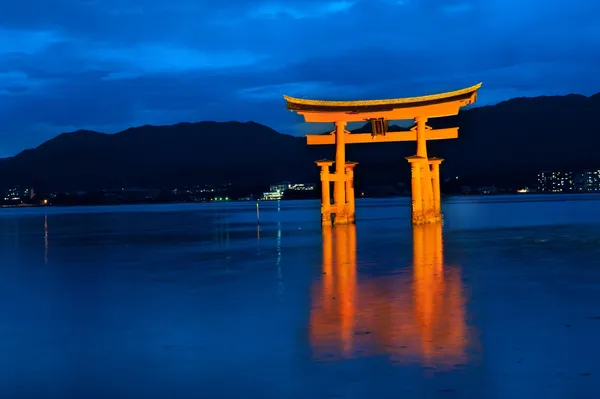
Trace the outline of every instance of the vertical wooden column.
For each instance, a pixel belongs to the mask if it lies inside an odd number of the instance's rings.
[[[417,142],[417,150],[416,155],[427,159],[426,136],[425,138],[426,123],[428,119],[427,117],[417,117],[414,119],[416,124]]]
[[[345,166],[346,172],[346,179],[345,183],[346,199],[347,219],[349,224],[355,223],[355,202],[354,179],[354,168],[357,164],[357,162],[348,161]]]
[[[431,182],[431,171],[429,167],[426,144],[426,128],[427,117],[415,117],[417,138],[417,156],[424,158],[425,162],[421,162],[421,181],[423,204],[423,213],[424,219],[423,223],[434,223],[436,220],[433,200],[433,188]]]
[[[333,161],[325,160],[316,161],[316,163],[321,169],[320,177],[321,179],[322,203],[321,206],[322,226],[331,226],[331,199],[330,186],[331,178],[329,169],[332,164],[333,166]]]
[[[422,175],[421,177],[422,164],[426,160],[422,157],[418,156],[414,156],[406,157],[411,167],[411,194],[412,198],[411,217],[413,225],[419,225],[424,223],[424,205],[422,193]]]
[[[431,167],[431,181],[433,192],[433,197],[435,216],[436,222],[441,220],[442,217],[441,212],[441,201],[440,178],[440,165],[443,159],[433,157],[429,159],[429,164]]]
[[[335,215],[334,224],[347,224],[348,222],[347,217],[345,193],[345,133],[346,121],[335,122],[336,130],[335,136],[336,140],[335,174],[334,187],[334,195]]]

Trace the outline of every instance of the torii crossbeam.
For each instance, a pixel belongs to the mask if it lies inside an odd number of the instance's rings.
[[[426,140],[454,139],[458,137],[458,127],[446,129],[432,129],[425,123],[431,118],[457,115],[461,108],[476,101],[478,89],[483,85],[479,84],[460,90],[418,97],[381,100],[351,101],[326,101],[302,99],[284,96],[288,109],[303,116],[306,122],[327,122],[335,124],[335,130],[329,135],[307,135],[307,145],[323,145],[336,144],[335,173],[330,173],[330,167],[335,162],[326,160],[316,162],[321,167],[322,199],[321,215],[323,225],[355,223],[354,191],[353,184],[355,162],[345,162],[345,144],[408,141],[417,141],[417,154],[406,158],[411,165],[412,215],[412,223],[416,225],[439,222],[441,218],[439,166],[443,160],[435,158],[427,158]],[[413,119],[417,124],[408,132],[387,132],[387,121]],[[374,128],[373,133],[351,134],[345,128],[347,123],[371,121]],[[330,182],[334,182],[334,202],[332,206],[330,195]]]

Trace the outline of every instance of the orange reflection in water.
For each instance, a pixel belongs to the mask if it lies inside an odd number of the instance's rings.
[[[444,267],[441,224],[413,227],[413,270],[385,276],[357,278],[356,263],[356,227],[352,225],[327,228],[323,230],[323,277],[313,289],[310,322],[310,339],[315,356],[319,358],[348,358],[386,354],[401,363],[415,362],[440,367],[466,362],[465,352],[468,341],[468,333],[465,318],[465,303],[459,269],[454,267]]]

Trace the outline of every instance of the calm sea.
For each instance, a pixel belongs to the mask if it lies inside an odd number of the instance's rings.
[[[0,398],[447,398],[597,398],[600,386],[600,196],[525,196],[459,197],[444,203],[445,225],[410,228],[408,199],[358,200],[356,225],[321,230],[318,201],[260,202],[258,227],[256,203],[103,207],[0,209]]]

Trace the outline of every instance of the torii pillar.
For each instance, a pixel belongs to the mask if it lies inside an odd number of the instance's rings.
[[[321,160],[315,162],[321,169],[320,175],[321,181],[321,187],[322,197],[321,206],[322,226],[332,226],[331,214],[332,216],[331,201],[331,196],[330,185],[332,177],[330,173],[330,168],[334,162],[329,160]]]
[[[441,212],[441,208],[440,171],[440,165],[443,161],[443,159],[433,157],[428,159],[429,166],[431,170],[431,179],[433,190],[434,213],[438,216],[440,222],[442,216]]]
[[[343,175],[337,175],[337,166],[335,174],[330,173],[330,167],[336,162],[329,160],[321,160],[315,162],[321,169],[320,173],[322,198],[321,203],[321,217],[323,226],[328,226],[355,223],[355,203],[354,180],[354,167],[359,163],[351,161],[345,162],[344,171]],[[344,197],[344,202],[337,202],[334,191],[334,204],[331,203],[331,182],[334,181],[334,190],[337,186],[338,194],[337,201]],[[342,176],[343,180],[337,180],[339,176]]]
[[[406,158],[411,165],[411,175],[412,209],[411,216],[413,225],[417,225],[440,222],[442,218],[441,215],[441,202],[440,189],[439,166],[443,160],[436,158],[428,159],[426,144],[426,132],[431,129],[426,125],[427,117],[415,117],[416,126],[417,155]]]
[[[334,222],[336,225],[349,223],[348,219],[348,210],[346,204],[346,177],[345,144],[345,135],[350,133],[345,130],[346,122],[344,121],[336,121],[335,124],[336,129],[335,132],[335,169],[334,192],[334,199],[335,217]]]
[[[354,178],[354,167],[359,163],[351,161],[347,161],[345,164],[346,173],[345,188],[346,202],[346,206],[347,224],[354,224],[356,219],[355,216],[355,201]]]

